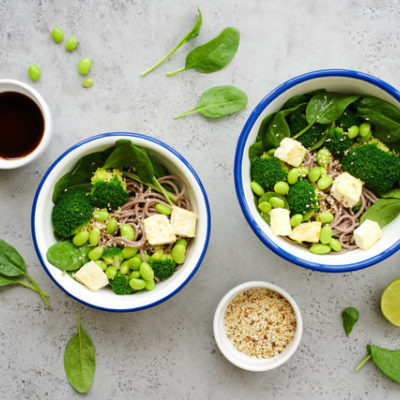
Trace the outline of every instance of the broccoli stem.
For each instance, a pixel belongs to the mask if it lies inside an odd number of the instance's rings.
[[[355,367],[355,371],[357,372],[364,364],[372,358],[372,355],[371,354],[367,354],[361,362]]]
[[[311,121],[308,125],[295,135],[291,138],[293,139],[296,139],[306,132],[307,131],[315,124],[316,120],[312,120],[314,121]]]
[[[47,293],[43,292],[39,286],[34,280],[28,273],[24,272],[25,277],[31,282],[34,288],[33,290],[37,291],[37,292],[40,296],[47,307],[51,307],[50,306],[49,302],[47,298],[49,296]]]

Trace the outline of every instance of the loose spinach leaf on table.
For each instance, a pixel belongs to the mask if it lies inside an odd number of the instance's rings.
[[[400,213],[400,199],[394,198],[389,198],[385,199],[379,199],[370,207],[363,213],[360,219],[361,223],[368,219],[377,222],[381,228],[387,225],[397,217]]]
[[[152,71],[156,68],[166,60],[180,47],[184,44],[191,40],[193,38],[199,35],[199,33],[202,23],[202,15],[200,10],[197,6],[198,13],[198,17],[195,24],[191,30],[191,31],[186,34],[183,38],[169,53],[156,63],[152,66],[143,72],[141,74],[142,77],[146,75]]]
[[[359,317],[359,313],[357,309],[353,307],[348,307],[342,311],[342,313],[343,325],[347,338],[350,334],[356,322],[358,321]]]
[[[197,106],[191,110],[175,116],[174,119],[176,119],[192,113],[199,113],[208,118],[214,119],[223,117],[237,112],[243,109],[246,105],[248,100],[246,94],[241,90],[232,86],[217,86],[205,91],[201,96]]]
[[[85,257],[87,246],[80,249],[74,246],[74,244],[69,240],[57,242],[50,247],[47,251],[46,256],[48,261],[54,266],[58,268],[63,271],[75,271],[79,269],[86,261]]]
[[[189,69],[194,69],[202,73],[211,73],[219,70],[223,68],[232,60],[238,49],[240,38],[240,34],[237,28],[231,27],[227,27],[215,38],[208,42],[202,45],[197,47],[188,53],[185,63],[185,66],[173,72],[167,73],[167,77]]]
[[[264,146],[266,150],[273,148],[279,147],[281,140],[286,137],[290,137],[290,129],[282,111],[276,113],[268,124],[267,128],[263,137],[262,140]]]
[[[90,337],[82,328],[80,314],[78,314],[78,333],[71,337],[71,338],[67,344],[64,354],[64,368],[69,382],[76,391],[80,393],[87,393],[91,386],[94,378],[96,364],[95,361],[95,349],[92,341]]]

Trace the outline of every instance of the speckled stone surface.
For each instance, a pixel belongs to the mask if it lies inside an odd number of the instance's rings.
[[[247,225],[236,199],[232,174],[235,145],[242,127],[251,110],[267,92],[288,78],[314,69],[335,67],[352,68],[371,73],[398,87],[400,66],[399,27],[400,9],[398,1],[225,0],[113,1],[46,1],[0,0],[0,76],[29,82],[26,69],[31,62],[42,66],[42,79],[33,85],[46,98],[54,117],[54,139],[44,157],[29,166],[13,171],[0,171],[0,207],[1,237],[16,245],[27,261],[29,271],[51,296],[51,310],[45,309],[38,296],[24,288],[3,288],[0,294],[0,399],[70,399],[79,397],[69,385],[63,369],[63,352],[68,339],[76,330],[76,315],[81,312],[84,327],[95,342],[97,367],[94,383],[86,399],[397,399],[400,395],[400,386],[386,378],[370,363],[356,374],[353,367],[364,357],[367,342],[398,349],[400,329],[392,326],[383,318],[379,308],[380,293],[391,280],[400,276],[400,253],[377,265],[355,273],[331,275],[308,271],[284,261],[264,247]],[[205,184],[212,210],[212,235],[209,249],[201,268],[190,283],[177,295],[158,307],[131,314],[112,314],[88,308],[74,301],[56,287],[41,267],[33,247],[30,231],[30,211],[35,190],[44,172],[59,154],[77,141],[98,133],[118,130],[134,131],[149,134],[170,144],[189,159]],[[216,348],[212,332],[213,313],[220,298],[232,287],[242,282],[257,279],[271,281],[287,289],[297,301],[303,313],[305,330],[299,350],[286,365],[267,373],[245,372],[231,365]],[[213,37],[229,24],[241,30],[241,43],[237,55],[228,67],[210,76],[189,71],[167,79],[165,73],[183,65],[187,51]],[[196,115],[174,121],[171,116],[193,107],[202,92],[213,85],[234,84],[247,92],[250,103],[245,111],[226,119],[210,121]],[[144,79],[138,74],[159,58],[190,29],[196,18],[195,4],[201,7],[204,22],[201,33],[161,67]],[[71,54],[50,40],[50,30],[59,24],[67,35],[77,35],[79,48]],[[350,338],[345,338],[340,315],[342,308],[355,305],[362,315]],[[96,83],[91,89],[83,90],[76,68],[78,60],[86,56],[93,58],[92,77]]]

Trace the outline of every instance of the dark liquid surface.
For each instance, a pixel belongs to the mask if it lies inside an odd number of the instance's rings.
[[[7,158],[14,158],[26,156],[34,150],[39,144],[42,138],[44,130],[44,121],[43,116],[39,108],[35,102],[26,96],[22,94],[14,92],[4,92],[0,94],[0,157]]]

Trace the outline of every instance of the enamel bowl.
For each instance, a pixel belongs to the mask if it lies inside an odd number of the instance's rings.
[[[73,146],[62,154],[50,167],[44,175],[37,190],[33,204],[31,218],[31,226],[34,245],[38,256],[43,267],[53,281],[70,296],[84,304],[99,309],[118,312],[129,311],[135,311],[154,306],[170,298],[186,285],[197,271],[206,252],[208,244],[210,231],[210,214],[207,196],[201,181],[191,166],[180,154],[164,143],[153,138],[137,133],[116,132],[103,134],[89,138]],[[173,174],[179,175],[186,182],[186,193],[198,218],[196,236],[191,242],[184,265],[169,278],[157,284],[153,291],[145,291],[130,295],[120,296],[116,295],[107,288],[92,292],[67,274],[63,276],[62,271],[47,262],[46,253],[49,247],[56,242],[53,233],[51,215],[53,206],[52,195],[55,184],[60,177],[69,172],[78,160],[84,155],[105,149],[113,145],[119,139],[129,139],[135,144],[144,148]]]
[[[300,246],[296,246],[273,234],[269,226],[260,216],[253,201],[253,196],[250,186],[250,163],[248,155],[249,146],[256,141],[256,137],[262,120],[266,115],[278,111],[288,99],[293,96],[310,92],[319,89],[325,89],[329,91],[375,96],[391,103],[400,109],[400,92],[389,84],[375,77],[356,71],[335,69],[310,72],[291,79],[277,87],[264,98],[253,110],[244,127],[239,138],[236,150],[234,172],[237,196],[243,212],[250,226],[262,242],[278,255],[291,262],[304,267],[325,272],[345,272],[364,268],[376,264],[400,249],[400,216],[383,229],[383,236],[377,244],[367,251],[358,249],[341,254],[315,255]]]

